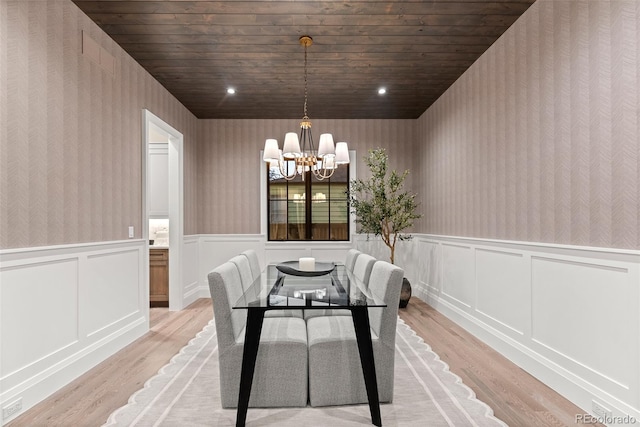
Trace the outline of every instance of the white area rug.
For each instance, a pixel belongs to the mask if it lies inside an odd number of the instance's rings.
[[[111,414],[105,426],[235,426],[236,410],[221,409],[220,400],[217,343],[215,325],[212,321],[141,389],[130,397],[129,403]],[[381,405],[382,422],[383,426],[506,426],[503,422],[494,417],[492,409],[476,398],[472,390],[467,387],[410,327],[398,318],[396,345],[396,355],[394,403]],[[370,426],[371,422],[369,408],[367,404],[316,408],[281,408],[271,409],[249,408],[246,426]]]

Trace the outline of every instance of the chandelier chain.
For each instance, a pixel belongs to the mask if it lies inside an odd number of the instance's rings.
[[[304,99],[305,97],[304,104],[304,118],[308,117],[307,108],[307,98],[308,94],[307,83],[308,79],[307,78],[307,45],[305,42],[304,47]]]

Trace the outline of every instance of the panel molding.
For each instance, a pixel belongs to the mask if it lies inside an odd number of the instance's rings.
[[[617,266],[609,264],[600,263],[594,262],[586,262],[577,260],[567,259],[561,259],[550,257],[537,255],[535,256],[531,256],[531,260],[539,260],[556,263],[573,265],[575,266],[589,268],[596,268],[600,269],[620,272],[625,274],[629,273],[629,268],[622,266]]]
[[[4,250],[0,250],[0,290],[3,294],[5,304],[31,301],[33,297],[29,280],[30,275],[38,274],[40,268],[67,262],[74,263],[71,269],[48,269],[45,286],[56,295],[58,285],[63,283],[66,290],[60,297],[72,297],[71,303],[76,309],[72,324],[55,316],[41,315],[27,306],[20,309],[30,312],[33,327],[29,330],[18,331],[10,310],[0,310],[0,322],[3,326],[0,339],[6,338],[5,334],[19,334],[32,342],[38,342],[29,336],[38,331],[38,324],[46,325],[77,337],[74,341],[29,361],[29,355],[25,356],[19,353],[6,354],[13,349],[2,346],[3,354],[10,358],[19,355],[28,362],[10,372],[0,371],[0,407],[22,397],[23,410],[2,422],[8,422],[138,338],[148,331],[148,297],[144,298],[147,287],[143,279],[143,251],[147,248],[142,238],[122,241],[100,242]],[[98,261],[102,263],[101,276],[104,285],[110,282],[109,276],[103,277],[104,272],[113,272],[115,282],[116,272],[121,271],[123,258],[130,268],[121,273],[137,288],[122,296],[112,292],[110,301],[101,300],[100,311],[92,307],[90,291],[95,288],[91,263]],[[124,306],[132,307],[125,314],[119,312],[116,308]],[[101,312],[104,317],[96,317],[95,312]],[[8,286],[12,286],[11,295],[7,294]],[[58,304],[54,299],[46,303]],[[11,282],[6,281],[10,274]]]
[[[640,358],[640,252],[626,249],[604,248],[419,234],[414,234],[414,239],[401,248],[401,254],[396,257],[406,264],[399,263],[412,284],[413,295],[425,301],[587,412],[591,412],[593,398],[613,409],[613,416],[630,415],[640,419],[640,365],[629,362]],[[595,292],[625,303],[617,310],[625,312],[617,316],[626,320],[622,326],[608,316],[595,314],[598,326],[606,331],[624,330],[624,346],[612,350],[599,369],[580,359],[591,360],[586,352],[590,345],[597,345],[597,340],[587,344],[572,343],[570,354],[536,339],[532,331],[536,321],[533,317],[534,264],[537,260],[570,266],[561,278],[570,288],[574,299],[592,301],[591,297]],[[461,268],[473,269],[470,282],[462,285],[475,288],[476,299],[470,307],[443,293],[447,276],[443,274],[444,256],[457,256],[453,253],[445,254],[443,250],[450,246],[469,247],[474,252],[475,266],[468,265],[461,259],[449,260]],[[580,336],[589,336],[590,330],[581,323],[575,325],[566,323],[568,319],[580,318],[579,308],[559,298],[556,305],[563,308],[558,314],[541,309],[561,333],[572,327],[576,328]],[[478,302],[478,298],[498,298],[500,302],[496,307],[508,314],[522,312],[523,328],[485,312]],[[519,291],[510,294],[491,287],[479,288],[479,280],[499,282],[507,270],[518,279]],[[486,268],[479,279],[478,254],[505,254],[499,260],[505,263],[498,269]],[[602,271],[594,278],[588,290],[583,285],[582,277],[590,277],[593,267]],[[619,364],[624,367],[624,381],[607,373],[620,371]],[[373,251],[372,255],[379,257],[382,252],[378,244],[378,252]],[[610,286],[616,286],[616,295],[611,294]],[[368,242],[367,248],[377,247]],[[502,281],[506,284],[513,284],[510,280]],[[480,290],[494,295],[480,294]],[[552,286],[549,292],[556,292]],[[558,342],[566,342],[557,337]]]
[[[591,367],[586,364],[575,359],[571,356],[562,352],[551,346],[545,343],[534,338],[531,339],[538,345],[544,347],[553,353],[583,369],[588,371],[594,375],[598,376],[602,379],[615,385],[625,390],[630,390],[629,384],[625,384]]]
[[[474,310],[477,304],[475,296],[475,291],[471,285],[470,276],[476,276],[476,268],[474,248],[470,245],[464,244],[456,244],[448,242],[442,244],[442,288],[441,295],[449,299],[458,305],[464,307],[468,310]],[[471,268],[459,268],[458,265],[452,267],[451,263],[457,264],[462,262]],[[470,258],[462,260],[463,256]]]
[[[527,320],[531,317],[525,308],[517,311],[511,310],[502,302],[513,300],[517,301],[525,299],[531,293],[527,278],[529,277],[525,270],[525,255],[520,252],[501,248],[495,249],[478,247],[474,249],[475,270],[476,304],[475,309],[478,314],[491,322],[501,326],[506,333],[524,336],[527,329]],[[496,271],[501,271],[497,276]]]
[[[633,379],[628,374],[629,370],[637,370],[638,352],[638,326],[637,304],[639,292],[637,283],[631,282],[630,266],[613,261],[583,260],[577,257],[557,258],[535,255],[531,259],[532,266],[531,285],[532,329],[531,340],[533,348],[550,359],[569,367],[573,371],[589,379],[595,385],[614,394],[629,394]],[[549,315],[567,306],[568,315],[565,323],[553,322]]]
[[[199,278],[199,268],[200,264],[199,253],[200,239],[198,235],[184,236],[182,245],[183,253],[182,262],[183,260],[182,276],[183,302],[182,306],[186,307],[200,298],[209,296],[201,290]]]

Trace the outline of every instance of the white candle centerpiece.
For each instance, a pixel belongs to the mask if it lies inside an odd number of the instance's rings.
[[[301,257],[303,258],[299,258],[299,267],[301,271],[314,271],[315,269],[315,258],[311,257]]]

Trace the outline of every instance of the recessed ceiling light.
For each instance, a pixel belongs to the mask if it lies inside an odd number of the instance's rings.
[[[237,91],[233,88],[228,88],[227,91],[228,94],[235,94],[236,92]]]
[[[379,88],[378,90],[378,94],[381,95],[385,94],[386,92],[386,88]]]

